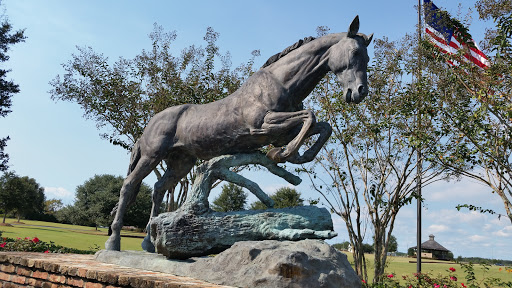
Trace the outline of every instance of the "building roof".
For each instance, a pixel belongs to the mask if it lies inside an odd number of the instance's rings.
[[[434,238],[435,236],[431,234],[430,236],[429,234],[429,240],[422,243],[421,245],[421,249],[424,250],[429,250],[444,251],[449,252],[451,251],[447,249],[434,240]],[[411,248],[415,249],[418,247],[416,246],[412,247]]]

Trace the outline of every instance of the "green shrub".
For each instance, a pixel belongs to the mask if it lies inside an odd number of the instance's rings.
[[[52,242],[48,243],[40,240],[36,237],[30,239],[29,237],[23,238],[25,239],[19,238],[15,239],[11,238],[4,238],[2,243],[0,243],[0,251],[32,252],[55,253],[63,253],[86,254],[93,254],[100,249],[97,247],[91,247],[90,250],[81,250],[73,248],[68,248],[63,246],[57,245]]]
[[[401,276],[406,283],[401,285],[399,279],[392,273],[384,277],[380,282],[373,284],[368,284],[363,281],[363,287],[372,288],[410,288],[421,287],[444,288],[461,288],[498,287],[512,287],[512,281],[505,281],[492,277],[487,277],[478,281],[475,276],[473,264],[465,264],[461,263],[461,265],[465,275],[464,279],[458,279],[454,274],[455,268],[451,267],[446,270],[448,274],[444,275],[440,274],[436,276],[429,273],[415,273],[411,276]],[[512,273],[512,268],[503,268],[508,272]],[[484,269],[489,269],[488,265],[484,265]]]

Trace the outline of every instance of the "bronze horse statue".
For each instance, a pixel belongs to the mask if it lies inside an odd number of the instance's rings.
[[[311,37],[298,42],[270,58],[261,69],[248,78],[242,86],[232,94],[218,101],[200,105],[188,104],[171,107],[157,114],[150,120],[141,137],[133,146],[128,175],[123,184],[114,220],[111,226],[112,233],[105,244],[106,250],[120,250],[120,232],[127,207],[134,200],[142,181],[162,161],[167,162],[167,170],[154,186],[153,199],[153,206],[150,219],[158,215],[165,192],[176,185],[192,168],[198,159],[207,160],[220,155],[252,152],[271,143],[276,147],[268,152],[267,156],[276,162],[306,163],[313,160],[333,131],[327,122],[317,122],[313,113],[308,110],[304,110],[302,102],[312,91],[321,79],[330,71],[334,72],[342,85],[346,102],[358,103],[368,94],[367,75],[367,66],[368,62],[367,47],[370,43],[373,35],[358,34],[359,20],[357,16],[352,22],[347,33],[330,34],[315,39]],[[298,152],[300,147],[308,136],[319,134],[316,143],[301,156]],[[272,206],[271,198],[259,199],[268,206]],[[143,243],[144,248],[151,251],[151,244]]]

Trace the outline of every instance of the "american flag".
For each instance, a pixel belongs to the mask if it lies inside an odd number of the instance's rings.
[[[460,49],[467,48],[466,53],[464,53],[464,61],[469,61],[486,70],[490,65],[488,58],[478,47],[476,43],[470,37],[462,37],[461,32],[449,23],[453,23],[447,14],[442,12],[431,0],[424,0],[425,27],[425,31],[431,43],[438,47],[444,54],[457,54]],[[451,65],[458,65],[454,62],[449,62]],[[472,40],[465,41],[463,39],[470,39]]]

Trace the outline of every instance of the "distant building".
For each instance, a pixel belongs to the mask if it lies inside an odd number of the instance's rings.
[[[448,252],[449,254],[450,252],[451,251],[447,249],[434,240],[435,235],[431,234],[430,236],[429,234],[429,240],[421,244],[421,257],[423,258],[427,258],[443,260],[449,260]],[[415,247],[410,247],[413,249],[417,252],[417,246],[413,246]]]

